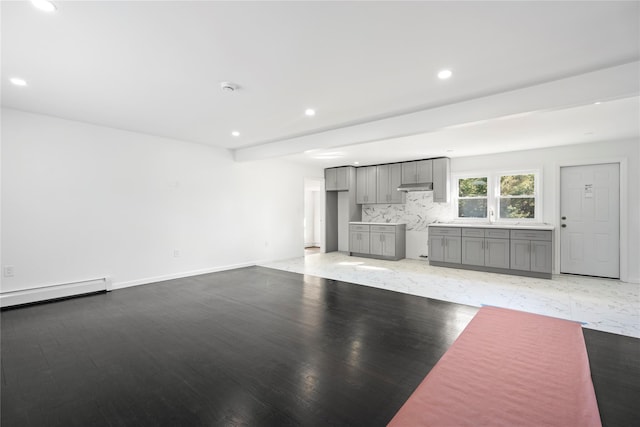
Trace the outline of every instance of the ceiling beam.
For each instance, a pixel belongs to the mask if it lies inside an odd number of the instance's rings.
[[[625,64],[505,92],[386,118],[297,137],[279,140],[234,150],[234,160],[241,162],[298,154],[308,150],[327,149],[431,132],[448,127],[530,112],[555,110],[569,108],[587,104],[638,95],[640,91],[640,61]]]

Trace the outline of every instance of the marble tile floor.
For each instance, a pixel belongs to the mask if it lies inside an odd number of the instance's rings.
[[[427,261],[407,259],[396,261],[390,261],[353,257],[343,252],[318,253],[296,258],[261,264],[261,266],[352,283],[473,306],[493,305],[582,322],[584,327],[617,334],[640,338],[640,284],[628,283],[616,280],[567,275],[554,275],[552,280],[429,266]]]

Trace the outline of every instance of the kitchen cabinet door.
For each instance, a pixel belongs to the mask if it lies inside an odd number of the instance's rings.
[[[411,162],[403,162],[401,165],[401,184],[417,184],[417,161],[413,161]]]
[[[515,270],[519,270],[530,271],[531,267],[530,240],[526,240],[510,239],[510,268]]]
[[[347,166],[348,167],[329,168],[325,169],[325,191],[349,191],[349,170],[352,168]]]
[[[401,163],[401,184],[405,184],[428,183],[433,182],[433,164],[432,160],[421,160],[417,161],[405,162]]]
[[[325,169],[325,190],[328,191],[336,191],[337,189],[337,169],[335,168],[327,168],[329,169]]]
[[[395,244],[396,246],[396,234],[392,232],[370,232],[370,246],[372,255],[378,255],[382,256],[395,257],[396,255]]]
[[[348,177],[349,167],[341,167],[336,169],[336,190],[341,191],[345,191],[349,190],[349,186]]]
[[[377,166],[368,166],[366,167],[361,167],[356,169],[356,204],[371,204],[376,203],[377,175]]]
[[[484,265],[488,267],[501,268],[508,269],[510,265],[510,243],[509,239],[502,239],[486,238],[484,244]]]
[[[433,201],[439,203],[448,203],[449,199],[450,185],[450,159],[446,158],[440,158],[438,159],[433,159],[433,186],[434,192]]]
[[[368,231],[360,232],[356,232],[352,231],[350,234],[350,242],[349,251],[354,253],[370,254],[370,234]]]
[[[404,193],[396,190],[401,185],[402,179],[402,164],[377,165],[377,203],[404,203]]]
[[[430,236],[429,239],[429,249],[428,256],[430,261],[444,262],[444,236]]]
[[[444,236],[444,262],[461,264],[461,237]]]
[[[405,192],[397,191],[398,187],[402,184],[402,171],[401,164],[390,164],[390,182],[389,189],[390,193],[389,202],[392,203],[405,203]]]
[[[485,266],[484,238],[474,237],[462,237],[462,258],[461,263],[470,265]]]
[[[531,241],[531,263],[530,265],[531,271],[538,272],[548,273],[552,272],[552,241]]]
[[[417,183],[424,183],[433,182],[433,160],[422,160],[416,162]]]

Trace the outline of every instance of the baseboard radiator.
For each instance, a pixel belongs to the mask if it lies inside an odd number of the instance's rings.
[[[38,287],[0,293],[0,307],[7,307],[63,298],[98,292],[111,290],[111,280],[107,277],[95,279],[73,282],[62,284]]]

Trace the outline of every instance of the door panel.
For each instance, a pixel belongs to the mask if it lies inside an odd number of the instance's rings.
[[[466,237],[462,237],[462,264],[485,266],[484,243],[484,238]]]
[[[551,267],[552,261],[552,246],[550,241],[531,241],[531,271],[538,272],[551,273],[552,269]]]
[[[433,236],[429,238],[429,251],[428,255],[431,261],[436,261],[443,262],[445,257],[444,254],[444,236]]]
[[[510,261],[509,257],[510,253],[510,241],[507,239],[485,239],[485,265],[489,267],[502,268],[508,269],[510,265]]]
[[[620,237],[619,208],[620,198],[619,163],[566,167],[561,168],[561,219],[562,228],[560,234],[561,257],[560,272],[604,277],[619,278]]]
[[[530,263],[530,240],[519,240],[511,239],[510,244],[510,269],[530,271],[531,264]]]

